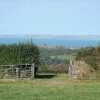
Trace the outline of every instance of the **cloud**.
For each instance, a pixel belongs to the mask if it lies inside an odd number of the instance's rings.
[[[17,37],[16,35],[10,34],[0,34],[0,39],[13,39]]]
[[[100,35],[64,35],[50,34],[35,34],[29,33],[26,33],[22,34],[0,34],[0,39],[8,39],[21,38],[25,38],[38,39],[60,39],[73,40],[88,40],[86,39],[91,40],[100,40]]]
[[[93,39],[91,40],[95,39],[93,40],[100,39],[100,35],[49,35],[51,34],[45,35],[41,35],[37,34],[39,35],[33,34],[28,34],[24,36],[28,36],[33,39],[61,39],[74,40],[72,39],[77,40],[83,39],[83,40],[87,39],[86,40],[88,39],[90,40]]]

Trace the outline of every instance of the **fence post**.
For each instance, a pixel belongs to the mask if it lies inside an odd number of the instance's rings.
[[[31,66],[31,79],[34,79],[35,77],[35,67],[33,63]]]
[[[73,77],[74,69],[73,65],[73,61],[71,57],[70,58],[69,71],[68,72],[69,74],[69,78],[72,79]]]

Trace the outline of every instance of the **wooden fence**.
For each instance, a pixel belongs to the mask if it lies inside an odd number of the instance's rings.
[[[34,69],[36,69],[34,64],[20,64],[16,65],[0,65],[0,79],[23,79],[27,78],[30,79],[34,79],[36,75],[36,70]]]

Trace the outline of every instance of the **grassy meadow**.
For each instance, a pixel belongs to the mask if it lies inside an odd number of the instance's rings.
[[[58,74],[58,75],[48,78],[45,77],[44,79],[39,78],[34,80],[0,80],[0,100],[100,100],[100,80],[69,80],[66,74]]]

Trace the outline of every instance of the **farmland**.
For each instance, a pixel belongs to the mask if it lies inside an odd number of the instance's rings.
[[[78,51],[76,50],[68,49],[64,47],[58,46],[52,47],[45,45],[47,46],[43,45],[45,46],[40,47],[42,46],[39,46],[40,55],[40,59],[41,65],[39,68],[39,71],[42,72],[47,72],[45,73],[50,72],[57,73],[61,72],[59,73],[64,73],[68,71],[68,66],[70,58],[71,57]]]
[[[55,48],[47,48],[49,47],[43,48],[44,47],[40,48],[39,46],[39,50],[41,52],[37,52],[37,59],[39,56],[40,58],[34,61],[36,58],[34,55],[35,53],[34,49],[37,51],[38,48],[32,48],[30,46],[30,50],[32,49],[32,54],[31,54],[34,62],[36,61],[40,62],[39,67],[36,78],[34,80],[24,79],[25,80],[21,79],[17,80],[18,79],[5,79],[5,78],[0,80],[0,100],[42,100],[84,100],[100,100],[100,80],[97,79],[93,80],[73,80],[69,79],[68,75],[68,66],[70,61],[70,57],[72,58],[73,56],[73,59],[76,53],[77,53],[77,50],[75,50],[57,47]],[[30,58],[31,56],[27,55],[29,53],[25,53],[21,51],[28,50],[29,50],[29,44],[27,45],[19,44],[20,45],[14,45],[19,47],[14,48],[12,44],[10,50],[14,49],[13,48],[18,52],[11,52],[12,56],[7,52],[9,49],[8,47],[10,45],[6,45],[5,48],[8,49],[8,50],[5,50],[5,52],[1,52],[2,55],[7,54],[9,54],[8,56],[5,56],[5,58],[7,57],[8,60],[7,64],[12,63],[21,62],[24,60],[20,60],[24,58],[21,57],[25,57],[26,60],[23,62],[26,62],[28,57]],[[80,61],[80,57],[84,57],[84,55],[86,55],[85,57],[90,61],[92,60],[90,58],[92,58],[91,54],[93,54],[94,53],[88,54],[89,51],[90,53],[91,48],[90,49],[84,48],[86,49],[85,54],[83,48],[78,51],[79,52],[77,55],[77,56]],[[18,56],[16,55],[20,55],[18,59],[20,59],[19,61],[18,61],[12,57]],[[97,50],[98,52],[95,54],[99,54],[99,48],[95,50]],[[11,57],[13,59],[9,59],[10,55]],[[96,57],[98,56],[96,55],[92,57]],[[28,49],[24,49],[27,47],[28,46]],[[87,55],[88,56],[90,57],[88,59]],[[27,61],[31,61],[30,59]],[[4,58],[4,56],[2,56],[3,58]],[[1,61],[1,62],[5,63],[2,61]],[[20,47],[19,49],[17,48]],[[97,59],[96,62],[98,61]],[[80,52],[81,50],[81,54]]]
[[[0,100],[85,100],[100,100],[100,81],[98,80],[80,80],[69,80],[66,74],[59,74],[57,75],[47,79],[43,79],[39,78],[34,80],[0,80]]]

